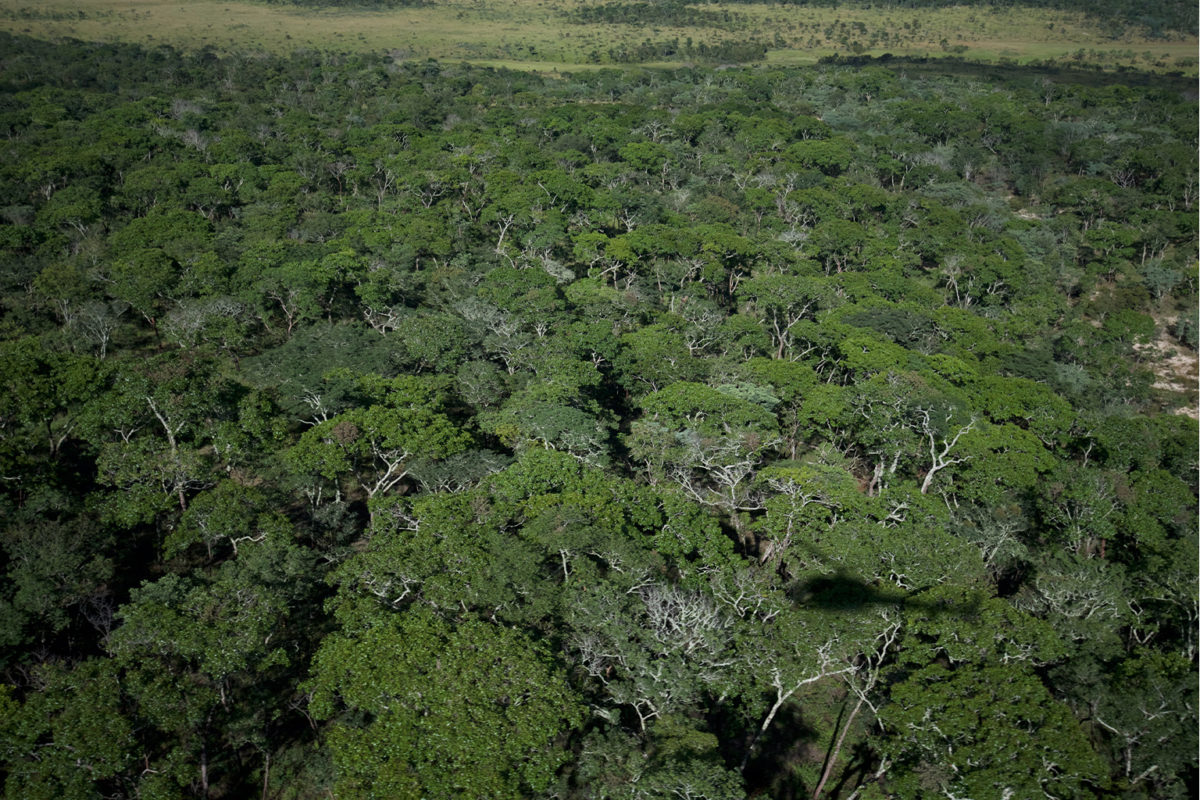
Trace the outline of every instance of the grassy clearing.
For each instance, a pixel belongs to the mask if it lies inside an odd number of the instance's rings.
[[[69,37],[87,40],[159,43],[190,49],[211,46],[219,51],[255,49],[283,52],[298,48],[391,52],[399,58],[461,60],[544,71],[610,64],[615,52],[646,42],[711,44],[732,39],[761,41],[767,45],[769,64],[808,64],[830,54],[959,55],[974,59],[1025,61],[1052,59],[1150,70],[1196,72],[1197,38],[1151,39],[1132,28],[1117,37],[1085,16],[1032,9],[975,9],[959,7],[923,11],[871,8],[811,8],[767,5],[705,6],[738,14],[745,22],[735,30],[695,27],[576,24],[567,20],[581,0],[436,0],[435,6],[382,11],[313,10],[275,6],[241,0],[39,0],[0,0],[0,29],[47,39]]]

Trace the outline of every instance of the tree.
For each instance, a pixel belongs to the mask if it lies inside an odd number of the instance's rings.
[[[822,263],[826,275],[833,273],[840,274],[858,265],[859,257],[867,241],[863,226],[853,222],[837,219],[833,219],[820,222],[813,230],[809,240],[814,256]]]
[[[479,518],[477,510],[487,495],[478,491],[449,494],[430,494],[410,499],[397,496],[380,497],[369,504],[372,517],[368,546],[339,566],[334,575],[344,596],[370,598],[389,611],[413,607],[430,609],[440,616],[455,619],[470,613],[528,626],[545,624],[557,600],[556,575],[561,553],[573,549],[566,531],[547,547],[504,529],[512,524],[509,519]]]
[[[609,440],[611,433],[611,423],[603,421],[592,414],[571,405],[542,402],[529,402],[529,397],[516,396],[490,419],[486,416],[480,421],[485,430],[498,436],[503,443],[518,450],[531,445],[563,450],[572,454],[593,465],[602,466],[608,462]]]
[[[777,464],[764,468],[758,478],[766,487],[765,514],[756,521],[756,530],[760,537],[760,561],[793,574],[797,571],[787,565],[789,549],[795,544],[804,551],[796,559],[806,572],[825,561],[821,552],[813,552],[813,545],[822,538],[821,529],[836,526],[844,518],[853,518],[865,512],[857,480],[844,466],[823,460],[786,466]]]
[[[401,365],[415,372],[436,373],[446,373],[460,365],[472,350],[474,335],[457,315],[419,312],[397,317],[390,325],[395,331],[385,345],[393,349],[392,359]]]
[[[214,546],[224,543],[229,545],[235,557],[240,543],[261,541],[266,537],[271,522],[260,518],[267,506],[266,497],[257,489],[246,487],[228,479],[222,481],[212,488],[197,495],[182,516],[179,523],[167,536],[164,542],[164,553],[168,558],[177,555],[194,543],[203,543],[210,562],[214,556]]]
[[[794,353],[792,329],[804,318],[815,319],[817,312],[828,307],[832,294],[831,288],[819,279],[785,275],[772,275],[752,278],[744,282],[739,289],[739,296],[750,302],[760,323],[767,326],[775,347],[774,358],[781,359],[786,356],[795,361],[805,353]]]
[[[123,791],[127,782],[123,779],[134,763],[138,748],[134,728],[127,711],[119,677],[110,660],[89,659],[72,666],[43,665],[35,670],[38,688],[21,699],[13,695],[11,686],[0,687],[0,755],[6,764],[5,795],[12,798],[84,800],[112,790]]]
[[[20,441],[27,457],[31,451],[45,450],[52,458],[57,456],[64,443],[77,434],[82,419],[84,403],[100,391],[107,374],[91,357],[55,352],[35,337],[24,337],[0,342],[0,400],[5,408],[0,413],[6,431],[0,439]]]
[[[1034,434],[1014,424],[994,425],[978,420],[966,436],[962,438],[956,453],[962,460],[959,467],[946,477],[941,492],[958,503],[973,503],[982,508],[998,508],[1028,496],[1037,489],[1038,483],[1054,465],[1054,457]]]
[[[98,357],[102,360],[106,358],[113,335],[119,325],[121,317],[128,308],[122,301],[90,301],[83,304],[71,318],[70,328],[77,333],[87,342],[98,348]]]
[[[857,657],[872,648],[876,641],[876,631],[885,631],[884,637],[894,637],[893,624],[886,609],[879,613],[867,608],[847,609],[850,613],[842,615],[830,615],[804,608],[784,608],[763,623],[745,628],[745,638],[737,643],[745,660],[744,671],[754,691],[766,696],[769,704],[742,757],[740,768],[744,771],[761,737],[767,732],[781,709],[802,690],[836,676],[848,676],[858,671]]]
[[[170,301],[186,264],[204,247],[209,236],[207,221],[193,213],[176,210],[139,217],[109,238],[116,257],[111,267],[111,292],[115,298],[127,303],[142,315],[157,333],[159,316],[170,308]]]
[[[407,477],[414,458],[434,459],[446,457],[465,450],[471,439],[442,414],[420,401],[395,407],[377,405],[352,409],[318,424],[306,431],[285,456],[292,470],[318,495],[321,480],[333,481],[335,496],[341,497],[342,481],[352,477],[355,487],[370,498],[395,489]]]
[[[634,424],[628,439],[631,455],[643,463],[651,481],[667,479],[678,485],[685,495],[697,502],[726,511],[740,531],[738,512],[761,509],[761,501],[752,490],[754,474],[761,460],[778,443],[775,418],[761,406],[738,397],[735,389],[718,390],[704,385],[678,381],[642,400],[643,417]]]
[[[875,691],[882,677],[884,666],[890,657],[889,650],[895,646],[902,626],[898,623],[894,623],[882,631],[876,638],[873,651],[864,654],[856,671],[842,675],[849,688],[846,699],[847,704],[852,694],[855,698],[855,704],[843,722],[840,715],[833,732],[837,736],[832,740],[820,776],[811,796],[814,800],[818,800],[832,775],[847,736],[853,730],[854,722],[865,705],[876,712],[871,696]]]
[[[498,411],[479,414],[481,428],[498,436],[505,445],[519,449],[530,445],[562,450],[595,465],[607,464],[613,420],[612,413],[601,405],[603,375],[595,362],[548,354],[536,360],[534,368],[537,377],[503,403]],[[562,341],[563,346],[571,346],[572,342]],[[552,344],[560,343],[557,337]]]
[[[913,596],[906,602],[904,638],[899,662],[911,665],[923,665],[945,660],[952,666],[964,664],[1022,664],[1032,668],[1042,668],[1060,661],[1069,653],[1069,647],[1050,624],[1021,610],[1008,601],[993,596],[985,589],[973,588],[964,581],[940,585]]]
[[[223,770],[233,770],[232,758],[245,743],[241,733],[259,726],[252,721],[267,711],[248,696],[252,688],[269,681],[273,672],[288,668],[286,622],[288,611],[285,592],[278,582],[271,583],[231,563],[211,582],[170,575],[136,589],[118,614],[121,624],[110,639],[110,652],[123,671],[122,685],[136,702],[138,716],[157,731],[147,737],[147,764],[154,760],[147,782],[167,788],[193,785],[201,796],[207,795]]]
[[[734,619],[707,591],[689,589],[658,580],[642,564],[612,560],[610,580],[574,581],[569,587],[567,621],[571,631],[570,647],[582,669],[599,685],[606,702],[617,706],[601,712],[612,722],[620,719],[622,708],[630,710],[640,732],[645,733],[651,721],[692,707],[706,695],[726,696],[736,684],[738,658],[730,645]]]
[[[343,602],[338,612],[341,628],[327,637],[316,655],[310,687],[314,717],[331,721],[328,734],[337,774],[335,787],[339,797],[390,798],[520,797],[547,789],[568,754],[558,745],[559,737],[583,723],[583,708],[567,683],[563,669],[545,648],[515,630],[469,618],[454,627],[421,609],[397,614],[365,601]]]
[[[311,425],[346,410],[359,399],[354,380],[334,379],[333,374],[341,371],[356,375],[391,373],[393,349],[387,340],[373,334],[362,324],[344,323],[332,325],[322,324],[300,328],[287,342],[243,360],[241,371],[246,381],[272,396],[289,416]]]
[[[858,445],[873,463],[868,493],[875,494],[905,465],[924,467],[921,494],[927,493],[936,475],[946,468],[963,462],[962,456],[955,450],[976,425],[976,420],[965,416],[956,396],[940,391],[917,374],[889,372],[879,374],[860,384],[852,402],[857,414],[854,437]]]
[[[223,413],[220,393],[210,384],[212,364],[203,360],[179,361],[166,354],[134,366],[127,364],[112,374],[110,387],[90,400],[82,418],[89,439],[98,447],[97,465],[100,482],[130,493],[108,504],[114,519],[129,521],[150,518],[173,502],[181,511],[187,508],[188,494],[209,483],[210,459],[203,449],[212,422]]]
[[[743,796],[745,792],[741,775],[726,766],[719,752],[717,737],[703,729],[696,721],[681,715],[669,715],[656,720],[650,726],[645,739],[624,733],[616,725],[594,730],[585,738],[575,775],[575,796],[597,800],[669,798],[730,798]]]
[[[992,663],[966,665],[953,669],[935,663],[915,671],[890,690],[888,704],[880,708],[880,722],[890,734],[881,747],[890,764],[885,777],[889,788],[908,797],[1083,796],[1104,790],[1108,784],[1107,770],[1066,707],[1054,699],[1028,668],[1015,664]]]
[[[1060,464],[1044,483],[1038,498],[1038,508],[1047,527],[1058,534],[1057,541],[1077,554],[1103,557],[1108,539],[1114,538],[1119,504],[1116,481],[1111,473],[1074,464]]]
[[[106,635],[111,622],[102,613],[111,607],[111,583],[116,576],[112,536],[86,516],[68,517],[64,522],[46,518],[20,519],[15,515],[0,535],[0,543],[8,559],[2,599],[12,610],[3,644],[11,646],[27,641],[50,642],[82,617],[86,619],[94,614],[99,634]]]
[[[291,336],[298,325],[315,320],[328,308],[338,275],[337,263],[333,260],[304,260],[295,252],[295,248],[276,243],[263,243],[250,248],[243,256],[236,280],[246,301],[258,310],[259,319],[268,330],[281,322],[285,336]]]
[[[1088,717],[1095,722],[1095,730],[1110,749],[1118,778],[1116,785],[1132,796],[1182,798],[1187,796],[1186,779],[1196,768],[1196,736],[1193,723],[1196,699],[1196,671],[1183,656],[1140,649],[1122,662],[1106,686],[1099,687],[1086,698]]]
[[[972,406],[989,416],[994,423],[1012,423],[1038,437],[1048,448],[1065,446],[1074,413],[1068,403],[1044,385],[1027,378],[982,376],[970,380],[967,388]]]
[[[687,348],[683,334],[667,324],[661,323],[643,326],[620,337],[621,348],[614,362],[614,367],[627,391],[637,395],[660,390],[677,381],[695,380],[703,376],[704,364],[691,356]]]
[[[119,301],[126,302],[158,331],[158,318],[166,310],[170,292],[174,286],[176,275],[174,263],[161,249],[144,248],[134,252],[122,254],[119,260],[114,261],[112,269],[113,294]]]

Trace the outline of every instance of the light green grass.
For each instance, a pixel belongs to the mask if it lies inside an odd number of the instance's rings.
[[[607,64],[609,49],[633,46],[646,40],[712,43],[723,40],[757,38],[770,46],[769,64],[808,64],[830,54],[942,55],[965,46],[964,58],[1019,61],[1072,58],[1080,62],[1195,73],[1197,42],[1195,36],[1153,41],[1133,29],[1114,40],[1098,23],[1083,16],[1032,9],[974,9],[961,7],[927,10],[804,7],[760,5],[704,6],[744,16],[747,24],[735,31],[693,27],[570,24],[568,18],[582,0],[436,0],[433,6],[382,11],[313,10],[236,0],[38,0],[0,0],[0,29],[46,39],[69,38],[171,45],[188,49],[210,46],[220,51],[258,49],[281,53],[298,48],[388,52],[399,58],[457,60],[548,72]]]

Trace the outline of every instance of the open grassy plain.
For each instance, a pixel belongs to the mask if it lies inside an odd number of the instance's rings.
[[[352,51],[389,51],[401,58],[459,60],[544,71],[611,64],[639,45],[677,43],[679,52],[664,59],[675,64],[689,59],[685,44],[758,41],[767,47],[767,61],[776,64],[806,64],[832,54],[959,55],[974,60],[1053,61],[1192,73],[1196,70],[1197,40],[1192,36],[1153,38],[1132,27],[1117,32],[1086,16],[1038,9],[987,9],[958,7],[928,10],[908,10],[873,7],[813,8],[764,4],[706,5],[705,10],[728,11],[731,23],[682,26],[580,23],[575,16],[580,0],[438,0],[430,6],[381,11],[303,8],[233,0],[39,0],[0,0],[0,29],[44,39],[68,38],[166,44],[187,49],[288,51],[298,47]]]

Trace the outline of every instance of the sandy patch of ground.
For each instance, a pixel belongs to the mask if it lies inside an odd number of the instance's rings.
[[[1167,331],[1174,327],[1175,319],[1159,320],[1159,335],[1154,342],[1135,346],[1137,350],[1151,361],[1156,378],[1153,388],[1176,395],[1179,405],[1173,409],[1174,413],[1186,415],[1200,420],[1200,355],[1170,337]]]

